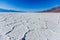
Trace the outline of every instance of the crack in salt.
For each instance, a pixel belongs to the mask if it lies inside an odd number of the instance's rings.
[[[25,40],[27,34],[31,31],[27,25],[27,27],[28,31],[26,32],[21,40]]]
[[[10,33],[14,30],[15,26],[13,28],[5,34],[6,35]]]
[[[25,33],[23,38],[21,39],[24,40],[25,40],[27,33],[28,33],[32,30],[30,30]]]

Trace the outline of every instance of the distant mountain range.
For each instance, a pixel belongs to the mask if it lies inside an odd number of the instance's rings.
[[[45,10],[41,11],[35,11],[38,12],[60,12],[60,6],[58,6],[56,7]],[[24,11],[19,11],[13,10],[1,9],[0,7],[0,12],[26,12]]]
[[[1,9],[0,7],[0,12],[25,12],[23,11],[19,11],[13,10]]]
[[[59,6],[46,10],[40,12],[60,12],[60,6]]]

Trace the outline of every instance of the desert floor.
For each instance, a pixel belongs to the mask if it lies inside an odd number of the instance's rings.
[[[0,15],[0,40],[60,40],[60,14],[58,13],[19,13],[15,12],[17,13],[11,12],[8,13],[8,12],[3,13],[5,12],[1,12]]]

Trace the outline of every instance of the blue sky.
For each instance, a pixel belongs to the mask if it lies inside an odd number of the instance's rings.
[[[48,9],[56,6],[60,6],[60,0],[0,0],[0,8],[7,9],[15,10],[24,11],[39,11]]]

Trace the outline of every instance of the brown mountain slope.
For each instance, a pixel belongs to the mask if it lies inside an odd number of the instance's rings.
[[[40,12],[60,12],[60,6],[56,7],[46,10]]]

